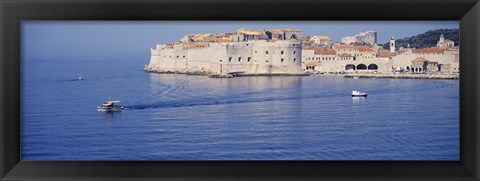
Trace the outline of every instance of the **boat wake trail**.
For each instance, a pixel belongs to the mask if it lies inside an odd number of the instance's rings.
[[[314,99],[326,97],[332,97],[345,96],[348,94],[339,94],[331,93],[327,94],[308,96],[301,96],[279,97],[262,97],[258,98],[236,99],[230,99],[206,98],[198,100],[183,100],[164,102],[160,102],[148,104],[126,106],[126,108],[131,109],[146,109],[167,108],[190,107],[195,106],[199,106],[222,105],[236,104],[251,103],[258,103],[276,101],[288,101],[295,100]]]

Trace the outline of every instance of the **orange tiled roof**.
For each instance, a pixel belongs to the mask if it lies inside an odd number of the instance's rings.
[[[440,66],[445,67],[450,67],[452,65],[450,64],[443,64]]]
[[[337,46],[332,47],[335,49],[355,49],[355,47],[354,46],[346,45],[339,45]]]
[[[382,58],[389,58],[395,56],[395,53],[392,53],[388,50],[379,50],[377,57]]]
[[[342,57],[354,57],[350,55],[351,54],[344,53],[337,56]]]
[[[371,48],[366,46],[356,46],[356,47],[359,51],[366,52],[373,52],[375,51]]]
[[[415,53],[443,53],[445,52],[445,48],[423,48],[421,49],[412,49],[412,52]]]
[[[315,54],[324,55],[335,55],[336,53],[337,52],[333,49],[327,48],[318,48],[316,49],[315,50]]]
[[[321,66],[322,65],[321,62],[310,62],[305,65],[309,66]]]
[[[328,40],[332,39],[328,36],[322,35],[315,35],[317,36],[312,36],[312,38],[315,38],[323,40]]]

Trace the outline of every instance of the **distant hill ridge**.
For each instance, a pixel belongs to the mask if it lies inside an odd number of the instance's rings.
[[[416,36],[407,37],[396,40],[396,48],[403,47],[408,47],[409,44],[411,48],[415,47],[416,48],[422,48],[436,46],[440,36],[443,32],[445,38],[454,41],[456,47],[457,46],[459,45],[460,41],[459,29],[439,29],[435,30],[430,30],[424,33],[416,35]],[[389,49],[389,42],[386,43],[382,45],[384,49]]]

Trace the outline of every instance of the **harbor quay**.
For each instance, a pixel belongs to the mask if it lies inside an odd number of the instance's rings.
[[[396,73],[378,73],[376,74],[357,73],[353,74],[348,74],[342,75],[346,78],[388,78],[407,79],[459,79],[459,74],[416,74]]]
[[[289,28],[279,28],[271,30],[249,30],[240,28],[235,31],[212,34],[187,34],[174,43],[158,44],[151,51],[151,56],[149,64],[145,65],[143,71],[155,73],[173,73],[193,75],[204,75],[214,77],[261,76],[301,76],[313,74],[343,74],[347,77],[353,76],[387,78],[436,78],[457,79],[459,72],[459,47],[451,40],[447,39],[441,34],[438,38],[436,46],[418,48],[412,47],[396,47],[395,38],[391,37],[388,50],[377,44],[375,31],[364,32],[353,36],[344,37],[340,42],[333,42],[330,37],[323,35],[315,35],[311,36],[303,35],[301,29]]]

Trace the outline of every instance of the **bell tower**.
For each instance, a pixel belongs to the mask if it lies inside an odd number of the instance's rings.
[[[395,53],[395,41],[394,37],[391,37],[390,42],[390,53]]]

